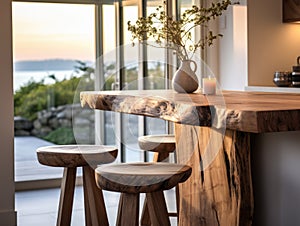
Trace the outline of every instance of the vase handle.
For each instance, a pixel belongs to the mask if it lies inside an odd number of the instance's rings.
[[[197,67],[197,65],[195,61],[194,60],[190,60],[190,62],[194,64],[194,69],[192,69],[194,73],[195,71],[196,73]]]

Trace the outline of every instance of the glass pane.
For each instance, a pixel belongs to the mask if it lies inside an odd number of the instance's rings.
[[[127,29],[127,22],[130,21],[136,21],[138,17],[138,6],[124,6],[123,9],[123,25],[124,47],[124,60],[125,64],[123,81],[124,81],[123,87],[126,89],[134,90],[138,89],[138,71],[139,63],[138,46],[133,47],[131,43],[131,34]]]
[[[122,80],[123,84],[122,85],[123,89],[132,90],[138,90],[138,73],[139,63],[138,46],[133,47],[131,44],[131,35],[127,28],[127,21],[136,21],[138,17],[138,5],[128,5],[122,7],[123,13],[123,26],[124,48],[124,72]],[[124,146],[125,152],[125,161],[130,162],[141,161],[143,157],[143,153],[139,149],[138,145],[139,125],[139,117],[134,115],[122,114],[122,142]]]
[[[148,66],[146,82],[146,89],[164,89],[166,88],[165,74],[166,56],[166,50],[162,48],[157,48],[148,46],[147,51],[147,60]],[[146,134],[166,134],[166,121],[154,118],[146,117]],[[156,12],[157,7],[163,3],[160,1],[153,1],[147,0],[147,15]]]
[[[179,2],[179,16],[181,17],[185,10],[190,9],[191,9],[192,5],[196,5],[195,1],[191,0],[186,0],[188,1]],[[200,39],[200,33],[201,31],[199,26],[190,30],[192,38],[192,41],[195,42]],[[193,55],[195,55],[194,59],[196,62],[199,61],[200,57],[200,50],[199,50]],[[200,66],[202,65],[197,65]]]
[[[147,76],[145,84],[145,89],[165,89],[165,85],[166,83],[164,74],[166,62],[166,60],[165,53],[166,55],[166,50],[162,48],[158,48],[148,45],[147,48],[147,72],[146,76]],[[147,1],[147,15],[149,15],[152,13],[156,12],[158,5],[162,5],[162,2],[158,1]],[[149,41],[151,42],[151,38]]]
[[[102,21],[103,33],[103,60],[104,66],[103,70],[104,78],[104,84],[103,90],[110,90],[114,89],[115,84],[116,80],[116,69],[117,71],[116,64],[117,66],[116,57],[116,14],[114,5],[103,5],[102,9],[103,15]],[[108,111],[103,112],[105,119],[105,144],[111,145],[115,145],[116,141],[115,121],[116,113]]]
[[[93,124],[94,115],[93,111],[83,111],[79,103],[78,93],[81,87],[84,90],[94,88],[95,32],[94,33],[95,9],[94,5],[72,4],[58,4],[13,2],[13,34],[15,113],[15,129],[16,181],[39,179],[56,178],[61,174],[62,170],[40,165],[37,161],[35,151],[37,147],[54,144],[66,144],[75,143],[73,124],[81,128],[85,137],[81,137],[80,142],[93,143],[94,123]]]

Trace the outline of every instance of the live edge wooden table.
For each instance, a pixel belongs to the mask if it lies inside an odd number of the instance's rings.
[[[180,185],[180,202],[179,225],[184,226],[199,226],[203,225],[210,226],[218,225],[227,226],[242,225],[240,226],[252,225],[254,207],[250,155],[251,151],[250,140],[252,134],[271,132],[292,131],[300,130],[300,95],[294,94],[270,93],[224,91],[220,94],[207,96],[198,93],[192,94],[180,94],[170,90],[145,90],[141,91],[95,91],[81,93],[81,103],[83,107],[89,107],[95,109],[155,117],[170,121],[175,123],[175,131],[177,150],[177,162],[192,166],[193,170],[189,180]]]

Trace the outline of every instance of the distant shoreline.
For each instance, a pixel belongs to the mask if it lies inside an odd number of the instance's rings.
[[[18,61],[14,62],[14,71],[20,72],[21,71],[41,71],[62,70],[75,70],[75,66],[80,66],[78,62],[83,62],[87,64],[89,66],[93,64],[91,61],[84,61],[68,59],[49,59],[45,60],[30,60]]]
[[[58,81],[61,81],[65,79],[69,79],[73,76],[77,77],[81,75],[80,73],[75,73],[74,69],[70,70],[59,70],[39,71],[15,71],[14,74],[14,92],[18,91],[22,86],[26,86],[27,83],[31,81],[39,82],[43,81],[44,84],[48,84],[53,83],[53,79],[49,78],[49,75],[55,75],[55,76]]]

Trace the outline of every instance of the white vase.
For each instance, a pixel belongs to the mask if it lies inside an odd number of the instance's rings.
[[[182,61],[180,66],[179,68],[174,75],[172,81],[172,85],[174,90],[179,93],[192,93],[198,89],[199,82],[195,72],[196,72],[197,68],[196,62],[192,60],[185,60],[183,61]],[[194,65],[192,70],[191,64],[195,64]]]

